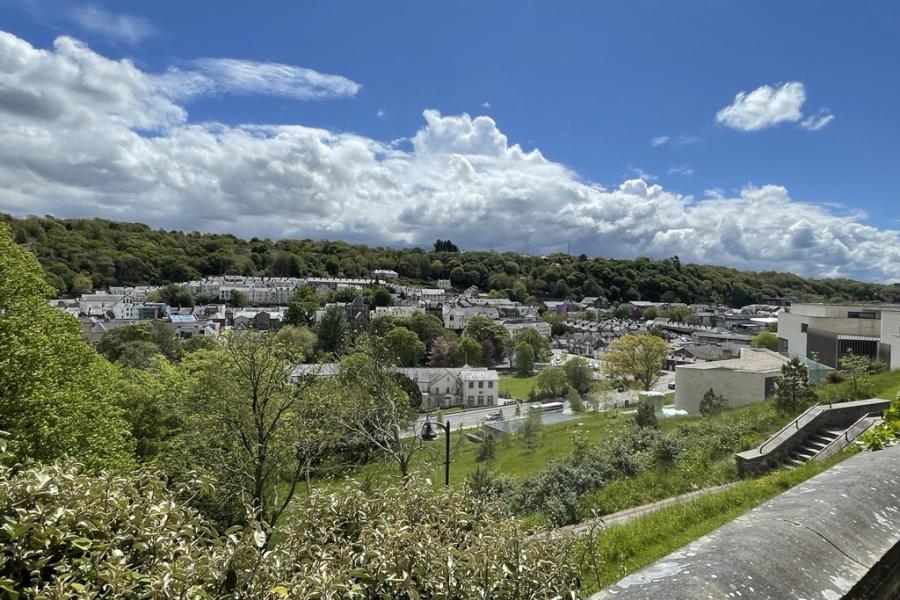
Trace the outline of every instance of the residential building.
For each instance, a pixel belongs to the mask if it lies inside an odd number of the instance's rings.
[[[439,279],[436,284],[437,288],[444,290],[448,290],[452,289],[451,281],[448,279]]]
[[[711,389],[727,398],[729,408],[760,402],[774,393],[774,382],[780,375],[781,368],[789,359],[775,352],[759,348],[744,348],[736,359],[687,364],[676,366],[675,407],[694,415],[699,414],[699,405],[705,393]]]
[[[384,281],[395,280],[400,276],[396,271],[387,269],[378,269],[373,271],[373,279]]]
[[[79,299],[79,310],[80,314],[87,316],[110,317],[114,319],[118,319],[127,320],[135,318],[134,307],[135,301],[133,297],[127,295],[109,294],[84,294]]]
[[[499,311],[496,307],[488,306],[454,306],[444,305],[442,308],[442,318],[445,328],[458,332],[464,330],[473,316],[483,316],[493,320],[499,319],[500,315]]]
[[[546,321],[535,319],[506,319],[498,321],[509,333],[512,338],[518,331],[526,329],[533,329],[547,338],[551,338],[551,325]]]

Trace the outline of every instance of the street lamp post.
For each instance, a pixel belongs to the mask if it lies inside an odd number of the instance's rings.
[[[445,486],[449,486],[450,480],[450,438],[451,426],[448,419],[444,425],[436,425],[444,430],[445,444],[445,459],[444,463],[445,471]],[[424,441],[434,441],[439,435],[435,432],[430,419],[425,422],[420,438]]]

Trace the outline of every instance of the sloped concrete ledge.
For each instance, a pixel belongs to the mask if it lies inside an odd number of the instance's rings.
[[[857,455],[798,486],[591,597],[592,600],[645,600],[756,599],[839,600],[844,598],[881,597],[876,589],[895,584],[896,570],[886,569],[900,542],[900,445],[878,452]],[[867,575],[882,572],[888,574],[873,582]],[[858,591],[864,588],[870,590],[862,597]]]

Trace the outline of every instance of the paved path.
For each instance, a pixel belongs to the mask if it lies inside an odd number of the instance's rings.
[[[704,496],[724,491],[734,487],[739,481],[726,484],[702,489],[617,512],[600,517],[589,519],[580,523],[556,528],[547,532],[536,533],[533,537],[546,537],[557,538],[570,535],[580,535],[585,533],[593,527],[605,528],[610,526],[623,524],[661,509],[683,503]]]

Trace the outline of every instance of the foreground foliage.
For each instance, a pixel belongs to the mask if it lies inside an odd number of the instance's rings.
[[[371,491],[349,485],[334,493],[314,493],[295,511],[280,532],[280,543],[268,548],[259,525],[232,529],[223,535],[149,473],[85,475],[77,464],[5,466],[0,470],[0,509],[4,523],[0,533],[0,587],[8,597],[48,598],[328,598],[448,598],[543,599],[573,597],[578,575],[560,544],[523,540],[513,522],[503,520],[491,506],[450,490],[435,492],[421,482]]]

